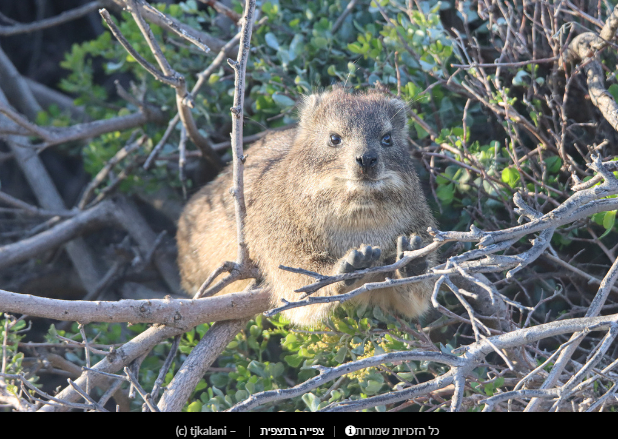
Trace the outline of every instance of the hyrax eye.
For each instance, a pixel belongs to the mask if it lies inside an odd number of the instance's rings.
[[[342,140],[340,136],[337,134],[333,134],[330,136],[330,140],[329,142],[330,146],[338,146],[342,144]]]
[[[391,134],[387,134],[382,137],[381,142],[382,146],[392,146],[392,138]]]

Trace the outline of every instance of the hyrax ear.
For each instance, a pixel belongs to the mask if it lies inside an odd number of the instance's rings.
[[[318,93],[307,96],[303,96],[298,106],[298,114],[300,122],[306,122],[311,120],[315,112],[322,100],[322,95]]]
[[[388,103],[391,122],[394,127],[400,128],[404,128],[407,122],[408,116],[408,107],[406,103],[402,100],[397,98],[391,98]]]

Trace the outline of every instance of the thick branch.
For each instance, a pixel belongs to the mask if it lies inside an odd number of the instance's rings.
[[[162,299],[113,301],[109,302],[62,300],[21,294],[0,290],[0,309],[5,312],[16,313],[64,321],[78,321],[83,324],[94,322],[125,323],[158,323],[181,329],[187,330],[196,324],[218,321],[251,317],[268,308],[268,290],[261,289],[247,292],[235,293],[203,299]]]
[[[8,102],[10,102],[30,119],[34,120],[38,114],[42,109],[29,89],[26,83],[8,57],[0,47],[0,87],[6,96],[6,99],[0,99],[1,106],[8,106]]]
[[[604,83],[604,74],[603,69],[597,57],[597,52],[603,49],[607,44],[613,40],[618,28],[618,7],[615,7],[612,13],[605,24],[599,36],[592,32],[583,33],[574,38],[568,48],[568,57],[571,61],[578,62],[582,61],[582,68],[586,75],[588,88],[591,101],[600,111],[613,128],[618,131],[618,105],[611,94],[606,89]]]
[[[109,202],[104,202],[91,209],[82,212],[48,230],[29,238],[24,239],[12,244],[8,244],[0,248],[0,269],[41,255],[41,253],[58,247],[73,239],[86,231],[109,225],[113,222],[113,205]]]
[[[166,412],[179,412],[189,398],[198,383],[202,378],[204,374],[229,343],[244,326],[247,320],[240,319],[215,323],[190,353],[173,379],[168,385],[158,405],[160,410]]]

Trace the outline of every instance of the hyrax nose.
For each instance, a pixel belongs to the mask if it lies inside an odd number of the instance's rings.
[[[375,152],[367,152],[360,156],[356,156],[356,160],[359,166],[361,166],[363,174],[369,170],[369,169],[373,168],[377,165],[378,157]]]

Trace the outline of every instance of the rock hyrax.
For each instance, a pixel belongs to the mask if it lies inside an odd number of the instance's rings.
[[[248,149],[244,180],[247,211],[246,238],[252,260],[259,266],[263,283],[271,288],[272,307],[282,305],[281,299],[297,301],[300,295],[293,290],[314,282],[313,278],[279,269],[279,264],[302,268],[327,275],[391,263],[400,258],[403,250],[419,248],[422,240],[431,241],[427,231],[435,222],[424,196],[409,153],[406,128],[407,114],[405,102],[376,91],[352,94],[338,87],[332,91],[307,96],[299,107],[299,127],[269,134]],[[203,188],[191,198],[180,219],[177,237],[182,285],[190,293],[195,293],[209,274],[224,262],[235,260],[237,248],[233,197],[228,192],[232,184],[232,170],[228,167],[217,179]],[[409,317],[419,316],[426,311],[433,286],[431,281],[392,288],[375,290],[356,297],[354,303],[380,306],[383,310]],[[365,283],[420,274],[427,269],[427,260],[416,260],[396,273],[369,275],[356,281],[340,282],[324,288],[315,294],[330,295],[345,293]],[[296,326],[312,326],[326,318],[336,306],[335,302],[296,308],[285,312],[285,316]],[[221,293],[240,291],[242,287],[235,283]]]

